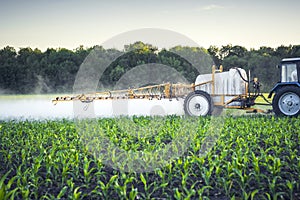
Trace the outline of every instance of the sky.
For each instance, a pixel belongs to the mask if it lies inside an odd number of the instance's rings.
[[[300,45],[300,39],[300,0],[294,0],[223,0],[110,0],[0,0],[0,48],[11,46],[17,49],[25,47],[38,48],[42,50],[49,48],[67,48],[72,50],[80,46],[89,47],[99,45],[117,35],[129,31],[146,28],[166,29],[186,36],[205,48],[214,45],[220,47],[228,44],[244,46],[249,49],[264,46],[276,48],[281,45]]]

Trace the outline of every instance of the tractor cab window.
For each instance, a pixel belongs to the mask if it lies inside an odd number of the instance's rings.
[[[282,64],[282,75],[281,82],[296,82],[298,81],[297,70],[297,65],[293,63],[289,64]]]

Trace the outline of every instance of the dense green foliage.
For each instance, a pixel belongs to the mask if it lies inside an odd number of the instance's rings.
[[[28,199],[148,199],[152,198],[181,199],[232,199],[233,196],[237,199],[300,199],[300,160],[299,135],[300,120],[296,118],[276,118],[272,116],[258,116],[254,117],[230,117],[226,119],[217,143],[207,155],[203,157],[199,156],[200,148],[204,141],[210,118],[196,118],[199,128],[188,149],[184,155],[177,158],[165,166],[152,172],[138,173],[131,172],[127,173],[118,171],[107,166],[83,145],[74,122],[65,120],[57,121],[0,121],[0,199]],[[140,148],[145,149],[155,147],[160,148],[155,144],[168,143],[170,139],[167,127],[163,129],[148,142],[142,137],[128,137],[115,128],[116,124],[125,123],[127,119],[101,119],[97,121],[103,128],[107,130],[112,141],[116,141],[121,147],[123,143],[128,148]],[[134,122],[143,125],[150,121],[155,122],[156,118],[146,117],[134,118]],[[181,123],[182,118],[173,116],[168,118],[175,126]]]
[[[173,67],[192,83],[195,79],[199,72],[191,65],[200,60],[204,60],[199,55],[204,54],[211,56],[214,62],[218,66],[223,64],[226,70],[232,67],[239,67],[251,70],[253,75],[258,76],[264,86],[263,89],[266,93],[279,79],[278,72],[275,67],[282,58],[300,56],[300,45],[290,46],[281,46],[275,49],[266,47],[262,47],[257,50],[253,49],[248,50],[244,47],[238,46],[227,45],[220,48],[212,46],[208,49],[191,47],[183,47],[179,46],[166,50],[162,50],[157,53],[157,48],[149,44],[143,44],[141,41],[136,43],[124,46],[124,55],[111,64],[102,77],[101,82],[108,87],[115,84],[123,74],[132,68],[138,65],[150,63],[158,63]],[[7,46],[0,50],[0,93],[22,94],[33,93],[67,93],[72,92],[74,82],[78,69],[87,56],[96,47],[90,48],[83,48],[82,46],[72,51],[64,48],[54,49],[48,49],[43,53],[39,49],[23,48],[17,51],[12,47]],[[200,73],[206,73],[210,71],[212,62],[208,62],[207,65],[201,65],[202,69],[197,68]],[[104,49],[101,47],[95,46],[105,52],[121,52],[115,49]],[[187,61],[177,55],[187,55],[196,62]]]

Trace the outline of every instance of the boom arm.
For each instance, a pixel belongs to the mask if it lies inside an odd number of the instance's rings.
[[[82,102],[91,102],[95,100],[119,99],[150,99],[150,100],[154,98],[158,99],[167,98],[176,98],[183,97],[187,94],[195,89],[195,87],[201,85],[189,84],[185,84],[179,83],[175,84],[167,83],[162,84],[154,85],[137,88],[128,89],[124,90],[116,90],[112,91],[98,92],[86,94],[82,94],[74,96],[69,96],[57,97],[51,101],[55,104],[59,102],[71,101],[78,100]]]

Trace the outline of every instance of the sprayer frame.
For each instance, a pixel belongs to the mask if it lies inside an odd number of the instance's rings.
[[[237,95],[221,94],[216,94],[215,91],[215,74],[218,73],[222,73],[223,71],[223,66],[221,65],[219,69],[216,69],[216,66],[212,66],[212,77],[211,81],[205,82],[205,84],[212,84],[210,96],[213,97],[219,97],[220,101],[216,102],[213,101],[213,105],[219,107],[221,107],[231,109],[243,109],[248,111],[249,112],[256,112],[267,113],[263,110],[255,108],[250,108],[256,104],[255,101],[257,97],[262,95],[259,90],[260,86],[260,85],[257,78],[252,79],[254,80],[249,79],[251,78],[250,69],[248,72],[248,80],[244,79],[241,74],[238,68],[235,68],[245,83],[245,92],[242,94]],[[253,83],[254,93],[250,92],[249,86],[252,82]],[[233,106],[229,105],[233,102],[240,102],[240,106]],[[225,102],[225,96],[231,96],[233,97],[229,100]],[[204,84],[202,83],[201,83],[194,86],[194,91],[197,86],[202,85]],[[267,104],[259,104],[262,105],[270,105],[269,103]]]

